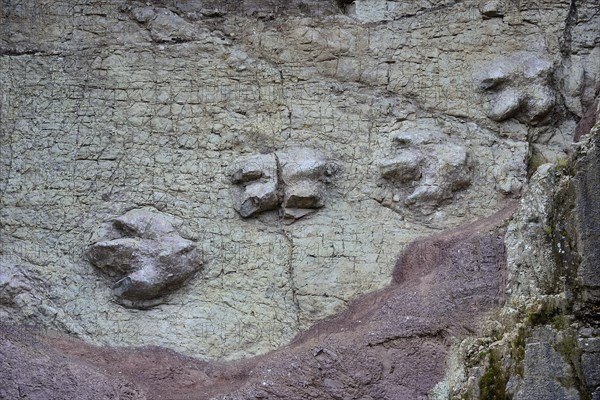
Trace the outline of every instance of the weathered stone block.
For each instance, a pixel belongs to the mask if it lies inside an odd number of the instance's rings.
[[[403,153],[392,159],[385,160],[380,164],[381,174],[385,179],[392,179],[401,182],[407,182],[417,180],[421,177],[420,165],[422,158],[420,155],[412,153]]]

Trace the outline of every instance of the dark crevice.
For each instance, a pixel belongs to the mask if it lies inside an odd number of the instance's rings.
[[[566,18],[565,22],[565,26],[563,32],[563,36],[562,40],[560,44],[561,52],[564,56],[569,56],[572,51],[572,34],[573,28],[577,22],[577,7],[576,0],[571,0],[570,5],[569,11]]]
[[[13,49],[0,48],[0,56],[12,56],[33,55],[46,55],[40,50],[34,49],[22,50],[20,51]]]

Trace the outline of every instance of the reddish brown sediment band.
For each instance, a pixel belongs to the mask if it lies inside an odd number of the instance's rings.
[[[399,257],[392,284],[384,289],[361,297],[350,303],[347,310],[329,320],[319,323],[300,335],[288,346],[262,356],[231,362],[205,362],[181,355],[171,350],[156,348],[119,349],[95,347],[71,338],[48,336],[28,344],[6,330],[2,338],[3,359],[16,361],[12,369],[4,369],[3,375],[10,374],[16,382],[36,384],[50,388],[49,381],[64,379],[56,395],[79,392],[99,393],[103,391],[129,393],[127,399],[199,399],[220,398],[237,399],[282,398],[290,399],[327,398],[334,396],[373,396],[377,398],[414,399],[425,396],[444,376],[446,359],[453,338],[477,333],[482,316],[503,303],[506,265],[503,228],[515,208],[515,202],[508,207],[485,219],[414,242]],[[57,375],[57,367],[67,364],[67,371]]]

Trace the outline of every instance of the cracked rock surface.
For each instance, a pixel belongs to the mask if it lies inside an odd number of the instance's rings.
[[[345,309],[355,297],[388,286],[397,255],[413,241],[494,214],[522,193],[532,166],[566,157],[574,128],[591,107],[600,86],[600,40],[597,33],[600,15],[596,1],[488,1],[482,2],[357,0],[353,3],[314,0],[178,1],[75,0],[66,2],[0,2],[0,258],[19,269],[31,290],[11,295],[21,303],[2,303],[2,318],[18,322],[35,315],[38,322],[97,345],[160,345],[206,359],[237,359],[266,353],[287,344],[299,333]],[[205,262],[196,277],[174,291],[134,274],[139,292],[123,284],[119,304],[109,286],[164,250],[168,266],[186,249],[186,239],[195,243]],[[509,66],[514,54],[532,54],[543,64],[530,79],[511,69],[498,87],[526,93],[513,117],[490,118],[489,100],[503,92],[480,90],[475,75],[481,65]],[[101,224],[143,207],[176,217],[181,241],[159,243],[136,234],[115,236]],[[297,148],[314,149],[337,165],[332,178],[322,166],[297,172],[283,165],[286,159],[296,163],[306,157],[285,154]],[[120,255],[109,277],[91,267],[85,250],[100,241]],[[243,171],[232,185],[231,168],[240,160],[257,155],[267,158],[260,169]],[[245,186],[252,191],[241,218],[231,192]],[[414,156],[393,144],[397,135],[414,131]],[[121,306],[128,296],[144,302],[160,298],[162,303],[144,310]],[[497,115],[512,115],[512,104],[501,107]],[[260,334],[240,335],[259,326]]]
[[[78,373],[89,370],[96,371],[100,382],[116,370],[128,384],[129,390],[139,396],[143,393],[150,399],[308,399],[368,398],[387,399],[425,399],[428,393],[443,376],[445,359],[451,345],[451,337],[478,330],[483,316],[503,300],[501,286],[504,281],[505,261],[502,226],[514,208],[510,207],[496,215],[465,227],[413,243],[400,257],[394,271],[394,282],[385,289],[365,296],[351,303],[347,310],[329,321],[322,322],[297,337],[292,344],[264,356],[227,363],[208,363],[180,356],[173,352],[152,349],[120,350],[93,347],[69,338],[44,336],[38,353],[54,362],[59,359]],[[20,338],[0,325],[0,351],[8,349]],[[85,393],[97,390],[93,381],[83,380],[65,387]],[[42,383],[48,378],[48,370],[36,365],[35,370]],[[113,384],[102,389],[109,391],[115,389]],[[254,330],[243,333],[254,336],[258,331]],[[0,363],[0,374],[7,367]],[[16,376],[12,382],[21,383]]]
[[[534,124],[541,122],[554,107],[556,94],[551,86],[553,64],[549,60],[530,53],[518,52],[506,57],[498,58],[483,67],[475,73],[479,89],[488,93],[488,117],[495,121],[502,121],[515,116],[523,122]]]
[[[394,146],[399,153],[393,158],[380,162],[381,176],[390,182],[397,182],[409,187],[412,192],[404,199],[404,204],[408,206],[418,204],[422,206],[427,206],[431,209],[452,198],[454,192],[465,189],[471,184],[473,169],[473,163],[470,152],[464,147],[454,143],[449,143],[443,132],[405,131],[397,134],[393,140]]]

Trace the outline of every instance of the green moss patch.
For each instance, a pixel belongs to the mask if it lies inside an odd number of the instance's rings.
[[[489,361],[488,366],[479,382],[480,395],[479,400],[510,400],[513,398],[506,393],[506,387],[508,380],[508,376],[502,368],[501,359],[497,357],[493,350],[489,354]]]

